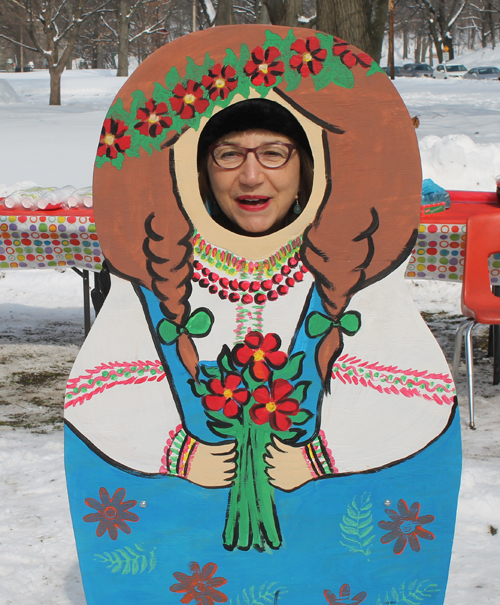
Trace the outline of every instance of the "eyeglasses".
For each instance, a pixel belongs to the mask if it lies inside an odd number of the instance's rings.
[[[264,144],[254,148],[247,148],[239,145],[228,143],[223,143],[209,146],[208,149],[215,163],[221,168],[229,170],[240,167],[245,161],[249,153],[254,153],[258,162],[265,168],[272,169],[282,168],[289,160],[294,149],[296,149],[296,145],[287,143],[279,143]]]

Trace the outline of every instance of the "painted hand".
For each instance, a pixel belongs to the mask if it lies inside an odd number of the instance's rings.
[[[291,491],[313,479],[312,474],[307,465],[300,446],[289,446],[272,436],[272,443],[266,448],[267,454],[264,458],[269,465],[267,473],[273,486],[285,491]]]
[[[220,487],[230,487],[236,473],[236,444],[232,443],[220,445],[207,445],[198,443],[191,461],[190,467],[186,477],[190,481],[203,487],[215,488]]]

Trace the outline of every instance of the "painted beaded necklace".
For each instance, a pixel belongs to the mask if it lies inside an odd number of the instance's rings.
[[[233,303],[252,304],[262,305],[268,301],[273,301],[286,294],[297,283],[303,281],[304,275],[308,270],[301,261],[299,250],[302,243],[302,236],[293,239],[267,258],[260,261],[249,261],[225,250],[221,250],[205,241],[199,233],[195,232],[193,243],[195,259],[192,279],[199,287],[207,289],[212,294],[217,295],[223,300],[227,300]]]

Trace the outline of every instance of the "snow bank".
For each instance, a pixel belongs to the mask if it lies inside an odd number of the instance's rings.
[[[21,102],[17,94],[10,84],[5,79],[0,79],[0,103],[4,104],[19,103]]]
[[[425,136],[419,143],[423,173],[423,178],[430,178],[446,189],[490,191],[495,190],[495,175],[500,174],[500,143],[477,143],[468,136],[459,134],[442,137],[433,135]]]

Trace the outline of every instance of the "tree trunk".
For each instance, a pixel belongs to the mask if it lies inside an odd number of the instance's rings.
[[[409,34],[407,29],[403,29],[403,60],[407,60],[409,57]]]
[[[494,8],[491,2],[488,2],[487,5],[488,13],[488,17],[490,28],[490,32],[492,45],[492,49],[495,49],[496,42],[495,37],[495,24],[493,16],[493,12]]]
[[[317,0],[317,29],[341,38],[368,53],[376,62],[380,61],[384,32],[388,9],[388,0]]]
[[[256,17],[255,19],[256,23],[263,24],[271,24],[271,22],[267,7],[265,3],[261,3],[257,0],[255,0],[254,4],[254,8]]]
[[[119,17],[118,30],[118,63],[117,76],[128,76],[129,37],[130,21],[130,0],[119,0],[119,12],[118,19]]]
[[[235,21],[233,7],[233,0],[219,0],[217,10],[215,21],[215,26],[222,25],[231,25],[235,24]]]
[[[421,51],[422,41],[420,36],[418,36],[417,39],[414,54],[414,62],[416,63],[420,63],[421,61]]]
[[[49,63],[50,85],[50,92],[49,105],[61,105],[61,79],[62,71],[56,67],[54,67]]]

